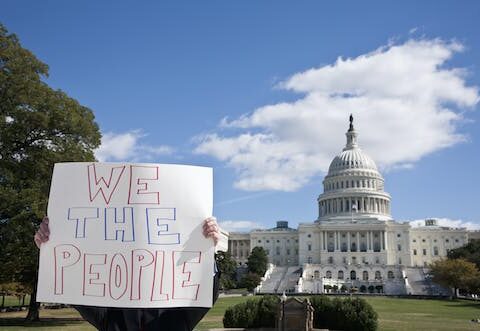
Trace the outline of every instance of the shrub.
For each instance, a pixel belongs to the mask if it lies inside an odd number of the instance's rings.
[[[322,295],[309,297],[314,310],[314,317],[313,324],[315,328],[349,331],[373,331],[377,329],[377,314],[369,304],[364,300],[360,298],[334,298],[333,300],[326,296]],[[250,299],[243,303],[238,304],[227,309],[223,319],[224,328],[240,327],[247,328],[274,327],[275,323],[279,300],[277,296],[265,296],[260,299]]]
[[[378,316],[371,306],[364,300],[360,298],[344,298],[346,299],[336,298],[332,300],[325,296],[313,296],[311,300],[312,305],[315,310],[314,315],[314,327],[339,330],[349,331],[353,330],[357,331],[373,331],[377,329],[377,320]]]
[[[278,297],[274,296],[265,296],[259,299],[250,299],[243,303],[238,304],[227,309],[223,319],[223,323],[225,328],[239,327],[248,328],[271,327],[275,326],[276,313],[279,301]]]
[[[261,281],[261,277],[259,275],[252,273],[247,273],[242,279],[240,283],[241,287],[245,287],[250,292],[254,290],[258,285]]]

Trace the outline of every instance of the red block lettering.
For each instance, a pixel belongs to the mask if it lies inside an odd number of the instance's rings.
[[[121,299],[127,290],[128,284],[128,270],[127,263],[125,258],[122,254],[118,253],[113,256],[110,266],[109,289],[109,293],[111,298],[115,300]]]
[[[88,165],[88,175],[89,193],[90,201],[93,202],[97,197],[100,193],[104,200],[106,204],[110,204],[109,203],[116,188],[125,169],[125,166],[115,167],[110,167],[110,175],[107,181],[103,176],[97,177],[97,169],[95,164],[90,164],[92,165]]]
[[[200,286],[198,283],[192,283],[192,269],[197,269],[196,272],[197,276],[200,269],[195,268],[195,263],[200,267],[201,256],[201,252],[197,251],[174,251],[172,254],[173,278],[172,299],[178,299],[197,300]]]
[[[152,166],[136,166],[130,165],[130,183],[128,203],[131,204],[160,204],[159,197],[159,192],[149,192],[148,187],[147,181],[158,181],[159,178],[158,167]],[[144,174],[148,172],[148,177],[140,177],[140,173]]]
[[[54,247],[55,278],[55,294],[59,295],[63,294],[64,286],[64,268],[72,266],[78,262],[81,256],[80,250],[76,246],[65,244]]]
[[[139,249],[135,250],[132,250],[132,266],[131,287],[131,291],[130,300],[140,300],[141,294],[141,287],[142,273],[143,269],[147,267],[153,263],[154,259],[154,255],[150,251],[143,249]]]
[[[105,266],[106,262],[106,254],[84,254],[84,266],[83,289],[83,296],[88,296],[105,297],[105,283],[100,281],[102,278],[99,269],[103,269],[99,266]]]

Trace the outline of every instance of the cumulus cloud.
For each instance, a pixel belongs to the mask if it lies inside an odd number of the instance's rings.
[[[463,45],[454,41],[413,39],[400,44],[389,44],[369,53],[353,58],[338,58],[334,63],[295,74],[278,84],[278,88],[298,93],[300,97],[296,101],[267,105],[233,120],[221,119],[219,132],[203,135],[195,149],[195,153],[209,155],[224,162],[238,173],[234,186],[244,190],[273,190],[294,191],[305,185],[315,176],[325,173],[332,159],[344,146],[349,113],[353,113],[361,147],[384,169],[395,167],[410,168],[421,158],[435,151],[454,145],[467,139],[457,128],[464,119],[465,110],[473,109],[479,100],[478,87],[466,84],[467,71],[462,68],[449,68],[446,63],[457,53],[463,51]]]
[[[231,232],[240,232],[249,231],[253,229],[263,229],[265,228],[262,224],[251,221],[223,221],[218,223],[221,229]]]
[[[145,135],[137,130],[124,133],[104,133],[102,136],[101,145],[95,152],[95,156],[100,162],[111,161],[129,161],[133,162],[144,161],[150,161],[155,160],[156,157],[164,155],[169,155],[174,151],[171,147],[164,145],[152,146],[142,143],[141,140]]]
[[[437,225],[440,226],[455,228],[466,228],[470,230],[480,230],[480,224],[461,220],[454,220],[446,218],[432,218],[437,220]],[[414,220],[409,222],[412,227],[417,227],[424,226],[425,224],[425,220]]]

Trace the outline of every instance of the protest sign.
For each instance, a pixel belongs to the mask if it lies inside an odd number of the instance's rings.
[[[212,240],[204,237],[202,228],[204,219],[212,215],[213,199],[212,168],[178,165],[117,163],[58,163],[54,167],[48,209],[50,240],[41,245],[37,301],[115,307],[211,307],[212,303],[214,263],[214,245]]]

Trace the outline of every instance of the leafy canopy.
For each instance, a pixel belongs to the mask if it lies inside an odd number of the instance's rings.
[[[443,260],[438,260],[430,265],[430,273],[433,277],[434,282],[449,288],[470,290],[475,289],[478,283],[478,279],[480,278],[480,273],[475,264],[463,259],[445,259]]]
[[[220,284],[221,289],[230,289],[236,286],[235,278],[236,270],[236,263],[229,252],[220,251],[215,254],[215,257],[218,269],[221,271]]]
[[[23,48],[15,34],[9,34],[6,28],[0,24],[0,242],[0,263],[1,267],[0,282],[20,282],[26,284],[35,292],[37,262],[37,251],[32,239],[35,229],[46,212],[51,176],[54,163],[70,161],[94,161],[94,148],[99,146],[101,136],[92,111],[61,91],[52,89],[44,80],[48,77],[48,66],[40,61],[28,50]]]
[[[261,247],[254,247],[251,252],[249,256],[247,261],[248,269],[249,272],[254,273],[260,276],[264,275],[268,267],[268,257],[265,250]]]

